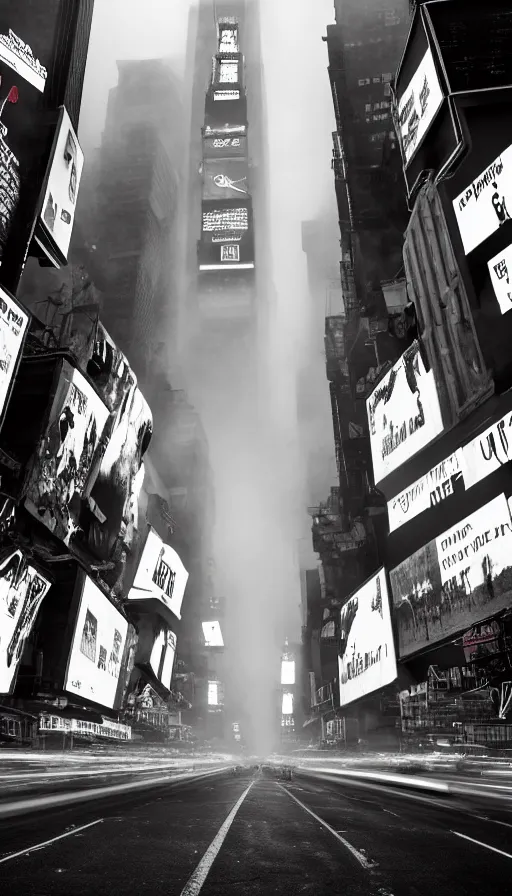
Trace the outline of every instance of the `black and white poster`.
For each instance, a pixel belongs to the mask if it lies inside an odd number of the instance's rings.
[[[431,125],[444,99],[431,50],[427,49],[426,53],[413,76],[409,85],[399,100],[396,119],[397,129],[401,144],[405,168],[409,164]]]
[[[67,112],[62,106],[53,150],[50,160],[40,216],[40,223],[63,258],[67,258],[73,227],[78,192],[84,164],[84,156]]]
[[[467,255],[494,233],[507,221],[511,220],[512,210],[512,146],[509,146],[472,182],[453,200],[453,207],[465,253]]]
[[[0,694],[9,694],[15,683],[18,666],[21,659],[24,644],[31,631],[42,602],[50,587],[50,582],[28,563],[21,551],[17,550],[9,555],[0,562]]]
[[[181,607],[189,574],[185,568],[177,552],[170,546],[164,543],[155,531],[151,529],[148,534],[134,581],[133,588],[129,591],[128,599],[133,601],[156,600],[161,603],[174,614],[177,619],[181,618]]]
[[[65,690],[109,708],[114,707],[119,678],[122,668],[123,653],[128,629],[128,622],[89,577],[84,576],[81,596],[67,668],[64,686]]]
[[[80,371],[63,361],[59,381],[50,412],[48,426],[34,457],[25,490],[25,506],[32,515],[46,525],[54,535],[68,545],[78,527],[77,516],[79,509],[73,499],[83,494],[109,415],[109,410]]]
[[[509,507],[505,495],[500,495],[428,543],[390,572],[395,621],[397,626],[400,657],[404,657],[463,631],[476,623],[493,615],[510,605],[512,598],[512,525]]]
[[[387,584],[385,570],[380,571],[355,592],[341,610],[340,619],[340,636],[339,673],[340,705],[344,706],[393,682],[397,676],[397,668]]]
[[[9,395],[12,383],[22,351],[24,341],[28,326],[29,318],[27,314],[13,297],[0,287],[0,421],[3,415]]]
[[[375,484],[379,482],[432,441],[443,429],[442,415],[433,370],[426,371],[419,349],[419,343],[415,342],[378,384],[367,400],[367,409]]]
[[[488,263],[488,267],[492,286],[502,314],[506,313],[512,309],[512,285],[511,281],[512,269],[512,245],[509,246],[492,258]]]
[[[434,467],[388,502],[388,513],[390,532],[395,531],[403,525],[432,507],[437,506],[460,490],[464,490],[465,486],[464,467],[464,459],[462,449],[458,450]]]

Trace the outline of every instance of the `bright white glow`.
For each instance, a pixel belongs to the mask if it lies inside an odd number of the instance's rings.
[[[150,659],[150,665],[154,674],[169,691],[171,687],[172,672],[176,648],[176,635],[165,626],[163,625],[154,642]],[[160,672],[160,665],[162,667]]]
[[[281,666],[281,684],[286,685],[291,685],[295,684],[295,662],[293,661],[283,660]]]
[[[219,79],[220,83],[236,83],[238,80],[238,61],[221,61],[220,68]]]
[[[393,682],[397,676],[397,667],[394,644],[387,584],[385,571],[382,569],[356,592],[342,609],[340,623],[342,643],[339,660],[340,706],[344,706]]]
[[[220,53],[237,53],[239,48],[238,41],[238,30],[235,28],[226,28],[224,27],[220,29],[219,50]]]
[[[293,694],[285,692],[282,696],[282,715],[293,715]]]
[[[512,441],[510,437],[510,431],[512,420],[511,415],[507,414],[462,448],[464,477],[465,487],[469,488],[481,481],[512,459]]]
[[[240,90],[220,90],[214,92],[214,101],[227,101],[238,100],[240,96]]]
[[[213,622],[203,622],[202,626],[206,647],[224,647],[224,644],[219,621]]]
[[[64,690],[112,709],[114,704],[128,628],[127,621],[89,577],[85,577],[64,685]]]
[[[506,220],[510,220],[512,209],[512,146],[509,146],[471,183],[459,195],[453,202],[453,206],[465,252],[469,253],[495,232]]]
[[[150,529],[135,578],[133,587],[128,594],[128,600],[140,600],[157,599],[179,619],[183,599],[188,578],[188,574],[177,552],[171,547],[163,543],[155,531]]]
[[[419,343],[415,342],[378,384],[367,400],[367,408],[375,483],[378,483],[431,442],[443,429],[441,410],[433,370],[426,372],[419,350]]]
[[[458,449],[457,451],[431,469],[427,474],[417,480],[388,502],[388,512],[390,531],[394,531],[407,522],[430,508],[440,503],[454,493],[455,482],[462,477],[465,466],[462,449]],[[466,478],[464,474],[464,483]]]
[[[218,264],[200,265],[200,270],[243,270],[254,269],[255,266],[254,263],[246,263],[242,264]]]
[[[488,267],[492,285],[502,313],[504,314],[512,309],[512,287],[510,283],[510,279],[512,271],[512,244],[511,244],[491,259],[488,263]]]
[[[443,101],[443,94],[436,71],[433,57],[430,49],[428,49],[398,104],[398,115],[397,130],[401,141],[406,167],[418,149]]]
[[[8,555],[0,564],[0,694],[8,694],[13,685],[25,642],[31,631],[42,602],[50,587],[50,583],[27,562],[21,551],[15,551]]]
[[[215,681],[208,681],[208,705],[213,706],[219,705],[219,682]]]
[[[249,226],[249,216],[247,207],[242,207],[218,209],[203,213],[203,232],[240,231],[246,231]]]

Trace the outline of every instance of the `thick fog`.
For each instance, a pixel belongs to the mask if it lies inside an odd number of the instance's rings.
[[[301,238],[302,221],[329,216],[335,225],[333,176],[330,165],[333,116],[327,68],[326,44],[321,41],[326,25],[333,20],[332,0],[260,0],[262,57],[267,126],[269,206],[265,225],[270,255],[266,301],[266,322],[260,339],[257,378],[259,393],[250,368],[244,373],[243,357],[230,395],[233,405],[227,419],[222,395],[214,390],[215,377],[205,377],[203,394],[197,364],[188,384],[185,362],[181,386],[187,387],[203,418],[210,446],[216,497],[215,548],[219,591],[224,591],[228,604],[226,669],[238,706],[245,700],[255,729],[266,732],[266,747],[276,716],[280,648],[286,635],[293,641],[300,641],[300,594],[299,553],[314,562],[308,539],[306,469],[297,419],[297,375],[310,365],[312,376],[323,377],[327,409],[328,391],[320,349],[323,306],[311,316],[311,297]],[[117,83],[116,59],[166,58],[178,76],[184,79],[190,0],[96,0],[80,125],[80,138],[87,159],[100,144],[109,90]],[[312,318],[319,330],[311,340]],[[184,103],[191,85],[183,84]],[[174,125],[183,132],[187,120]]]

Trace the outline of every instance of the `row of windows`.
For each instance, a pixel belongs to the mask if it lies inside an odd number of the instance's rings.
[[[388,134],[391,140],[396,140],[396,135],[394,131],[384,131],[376,133],[369,135],[369,142],[377,142],[381,141],[385,139]]]
[[[391,82],[392,78],[392,73],[384,73],[380,76],[376,76],[372,78],[363,78],[358,80],[358,86],[369,86],[371,83],[376,84],[387,83]]]
[[[382,102],[377,102],[373,104],[369,103],[365,105],[365,112],[377,111],[383,109],[390,109],[391,105],[389,101],[380,101]]]

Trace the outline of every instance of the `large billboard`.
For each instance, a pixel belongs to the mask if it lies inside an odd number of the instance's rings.
[[[203,154],[205,159],[228,159],[240,157],[245,157],[247,154],[247,137],[242,135],[240,136],[231,136],[205,137],[203,141]]]
[[[224,647],[224,643],[220,623],[217,621],[213,621],[209,622],[203,622],[202,625],[203,634],[205,641],[205,647],[220,648]]]
[[[425,545],[390,572],[390,578],[400,657],[409,655],[456,634],[508,607],[512,599],[512,525],[509,507],[505,495],[500,495]]]
[[[0,561],[0,694],[8,694],[13,689],[25,642],[30,633],[42,602],[50,587],[50,582],[29,563],[20,550],[10,553]]]
[[[153,673],[165,688],[170,691],[174,661],[176,650],[176,634],[169,629],[166,625],[160,623],[154,641],[150,657],[150,666]]]
[[[200,270],[206,271],[228,269],[254,269],[254,241],[252,211],[252,204],[250,198],[244,201],[213,201],[203,202],[202,211],[202,232],[198,250]]]
[[[281,685],[295,685],[295,661],[291,660],[283,660],[281,664]]]
[[[78,192],[84,164],[84,156],[68,114],[65,108],[61,107],[53,146],[48,165],[36,237],[42,247],[57,266],[66,263],[73,227]]]
[[[367,408],[375,484],[378,483],[431,442],[443,429],[442,416],[433,369],[426,371],[417,341],[414,343],[378,384],[367,400]]]
[[[154,530],[149,530],[132,588],[127,596],[129,601],[145,602],[152,601],[164,607],[174,615],[177,619],[181,618],[181,607],[188,578],[188,573],[176,551],[162,540]]]
[[[64,689],[68,692],[112,709],[114,707],[128,627],[127,621],[89,577],[83,575],[81,595],[64,682]]]
[[[443,102],[443,92],[437,74],[431,49],[427,49],[408,86],[401,91],[396,118],[397,130],[401,143],[405,166],[407,166],[422,142]]]
[[[21,354],[28,326],[29,318],[27,314],[10,294],[0,287],[0,421],[1,421],[8,401],[13,381]]]
[[[248,169],[246,160],[242,159],[205,160],[203,171],[203,200],[231,199],[235,200],[249,196],[248,175]]]
[[[508,146],[503,152],[488,165],[453,201],[453,207],[465,253],[467,255],[494,233],[507,221],[511,221],[512,207],[512,146]]]
[[[355,592],[341,610],[339,671],[340,706],[344,706],[355,700],[368,695],[392,683],[397,678],[397,666],[385,569],[380,571]]]
[[[239,44],[238,25],[230,22],[221,22],[219,25],[219,35],[218,52],[221,54],[233,54],[239,52]]]
[[[64,360],[59,370],[59,377],[45,432],[37,448],[25,489],[25,505],[28,511],[65,544],[69,544],[78,526],[78,516],[80,509],[76,502],[76,496],[81,497],[87,484],[92,465],[97,453],[109,415],[108,409],[81,372]]]

